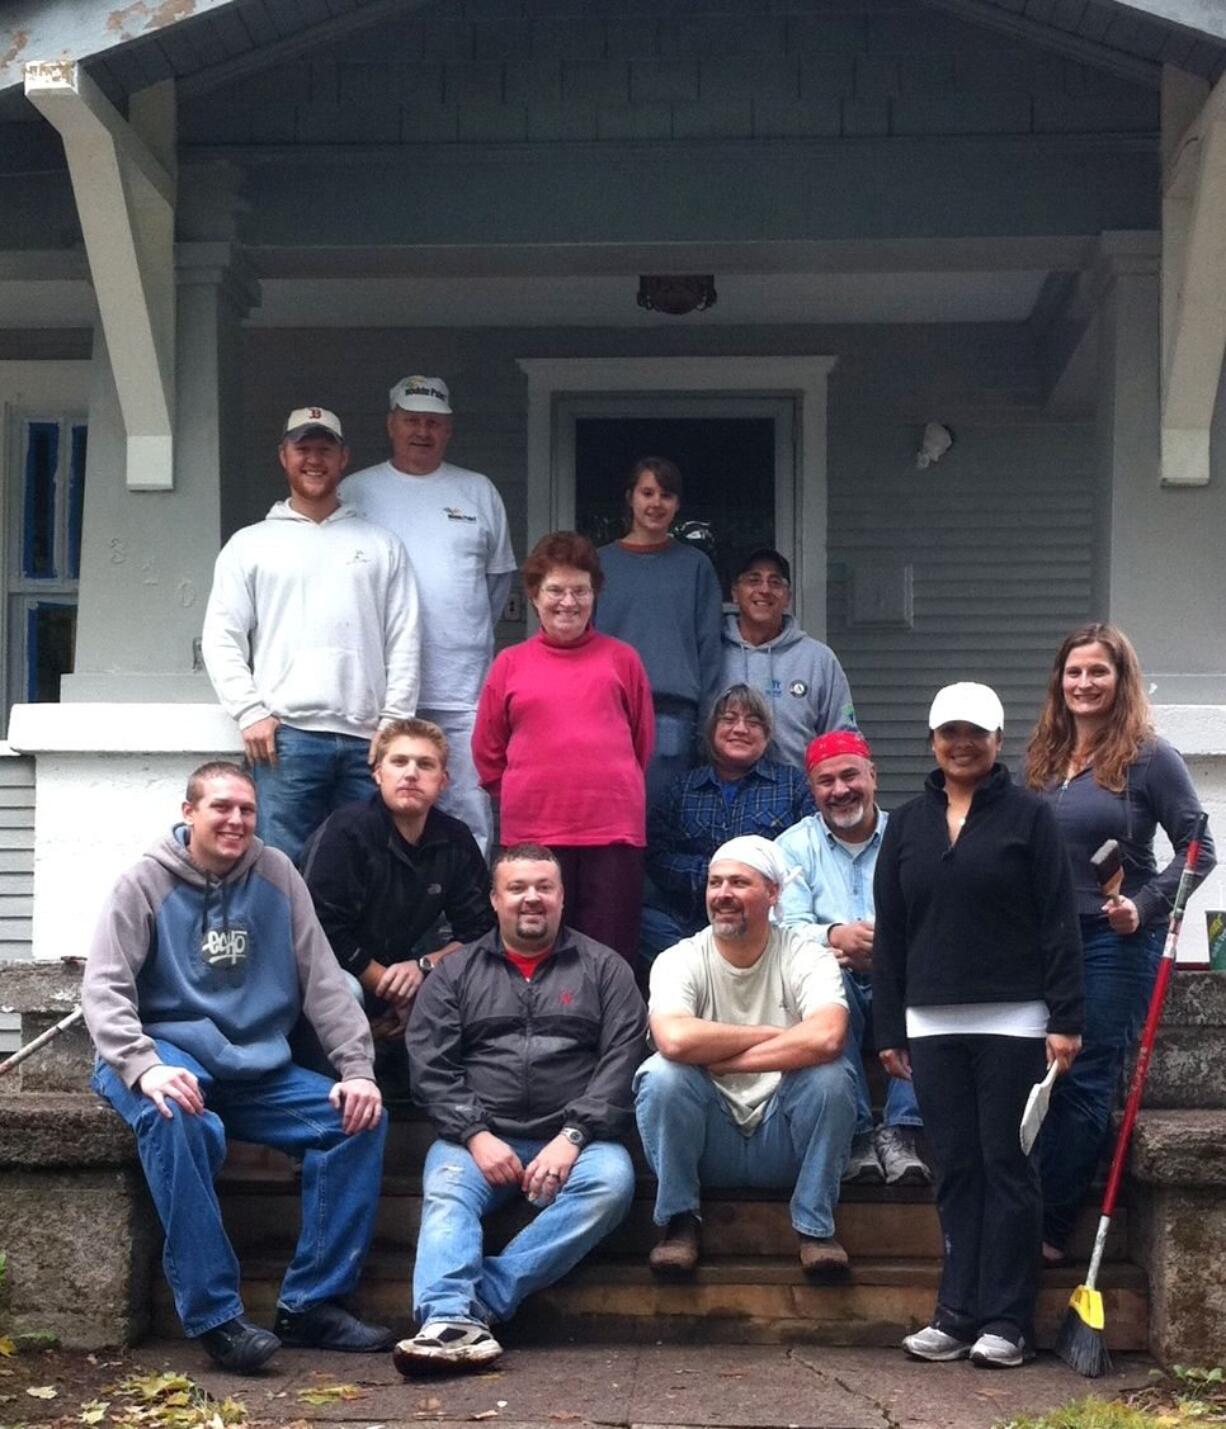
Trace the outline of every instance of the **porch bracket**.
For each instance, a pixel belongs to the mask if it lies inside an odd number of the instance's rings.
[[[1225,78],[1212,90],[1177,142],[1170,146],[1164,174],[1163,217],[1162,310],[1161,478],[1164,486],[1202,486],[1210,478],[1210,430],[1226,346],[1226,82]]]
[[[80,65],[75,61],[36,61],[25,64],[25,95],[62,137],[97,303],[110,357],[126,434],[126,483],[130,490],[165,491],[173,488],[175,289],[174,246],[176,176],[110,103]]]

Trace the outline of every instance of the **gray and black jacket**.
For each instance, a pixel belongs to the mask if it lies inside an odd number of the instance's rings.
[[[441,1138],[462,1144],[478,1131],[533,1140],[550,1140],[564,1125],[579,1127],[590,1140],[618,1139],[630,1125],[633,1114],[632,1077],[645,1055],[646,1012],[629,965],[612,950],[564,926],[552,951],[528,981],[507,958],[497,929],[440,962],[417,994],[406,1035],[414,1100],[426,1111]]]

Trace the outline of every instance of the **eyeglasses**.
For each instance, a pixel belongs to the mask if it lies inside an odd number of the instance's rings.
[[[568,596],[572,598],[578,603],[584,603],[594,598],[594,592],[591,586],[572,586],[566,587],[554,584],[546,584],[541,587],[541,594],[551,601],[557,602]]]
[[[717,716],[716,723],[720,728],[731,729],[741,724],[752,731],[759,732],[764,731],[766,727],[765,722],[756,716],[739,713],[727,712]]]
[[[781,576],[774,574],[769,575],[751,572],[738,577],[738,583],[753,589],[766,587],[772,591],[784,591],[788,589],[790,583]]]

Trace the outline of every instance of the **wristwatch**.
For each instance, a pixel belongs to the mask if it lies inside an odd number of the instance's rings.
[[[559,1134],[576,1147],[581,1149],[587,1144],[588,1138],[583,1130],[574,1126],[563,1126]]]
[[[428,954],[422,956],[417,960],[417,964],[423,975],[429,974],[433,969],[435,965],[434,958]]]

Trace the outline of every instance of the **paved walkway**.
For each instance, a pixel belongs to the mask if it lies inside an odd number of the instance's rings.
[[[189,1373],[216,1395],[232,1394],[246,1403],[253,1419],[391,1429],[400,1425],[434,1423],[453,1427],[476,1420],[513,1429],[600,1426],[721,1426],[732,1429],[987,1429],[1019,1412],[1039,1413],[1092,1391],[1104,1397],[1145,1384],[1151,1362],[1137,1355],[1124,1358],[1111,1379],[1085,1382],[1049,1354],[1016,1372],[976,1370],[966,1363],[923,1366],[892,1350],[721,1346],[603,1346],[514,1348],[485,1373],[404,1381],[386,1357],[282,1351],[258,1378],[227,1376],[210,1368],[199,1350],[179,1342],[157,1342],[137,1349],[132,1358],[149,1369],[172,1367]],[[325,1382],[357,1385],[362,1397],[318,1406],[304,1404],[299,1394]]]

